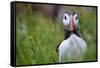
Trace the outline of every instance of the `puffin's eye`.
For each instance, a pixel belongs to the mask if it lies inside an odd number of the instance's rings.
[[[67,19],[65,15],[64,19],[66,20]]]
[[[77,15],[75,19],[77,20],[78,19]]]
[[[63,23],[65,27],[66,25],[66,28],[69,24],[70,18],[68,14],[66,12],[63,17]]]
[[[76,13],[73,17],[73,20],[76,27],[78,24],[78,17]]]

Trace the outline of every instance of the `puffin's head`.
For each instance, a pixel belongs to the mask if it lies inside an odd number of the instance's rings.
[[[68,13],[66,12],[63,17],[63,20],[64,28],[72,32],[76,29],[77,29],[78,25],[78,18],[76,13]]]

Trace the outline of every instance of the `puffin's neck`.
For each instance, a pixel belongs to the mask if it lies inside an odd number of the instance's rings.
[[[79,32],[78,34],[78,29],[76,29],[72,32],[64,28],[64,40],[68,39],[70,37],[71,33],[76,34],[79,38],[80,36]]]

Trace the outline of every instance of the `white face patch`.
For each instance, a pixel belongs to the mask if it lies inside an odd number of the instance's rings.
[[[79,20],[78,19],[77,14],[72,15],[68,15],[66,12],[63,17],[63,23],[66,28],[69,27],[69,24],[71,20],[70,18],[74,19],[73,20],[73,22],[75,26],[75,28],[77,28]]]
[[[66,13],[65,13],[63,17],[63,22],[64,26],[68,27],[67,26],[69,25],[70,19],[69,15]]]
[[[73,19],[75,26],[77,26],[79,21],[77,15],[78,14],[74,14]]]

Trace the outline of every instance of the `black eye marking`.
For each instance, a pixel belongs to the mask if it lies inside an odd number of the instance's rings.
[[[78,18],[79,17],[74,18],[77,20]]]
[[[64,19],[66,20],[67,19],[65,15]]]

